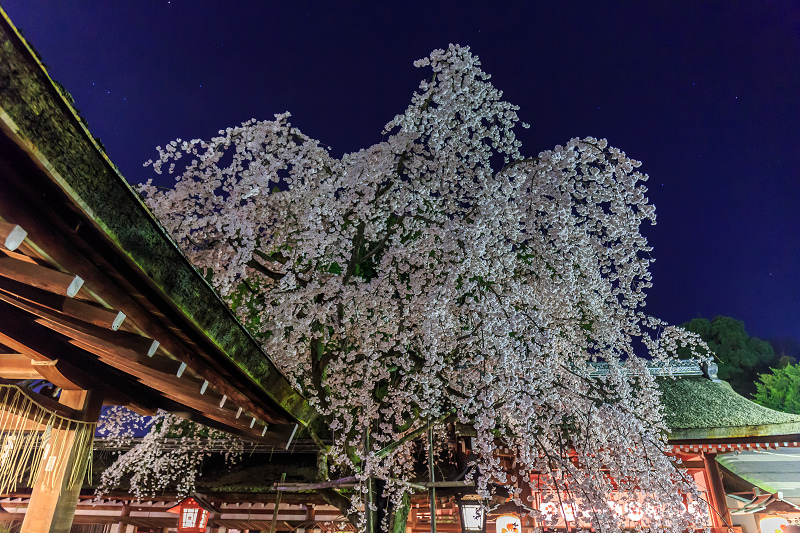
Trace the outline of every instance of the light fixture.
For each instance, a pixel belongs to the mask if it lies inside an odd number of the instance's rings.
[[[211,512],[219,512],[209,502],[199,495],[195,494],[185,498],[175,506],[167,510],[167,512],[174,513],[179,515],[178,525],[177,529],[179,533],[205,533],[209,517]]]
[[[625,506],[627,513],[626,515],[629,521],[637,522],[641,521],[644,517],[644,513],[641,505],[637,502],[628,502]]]
[[[516,514],[504,514],[498,517],[496,521],[496,533],[522,533],[522,525],[520,519]]]
[[[788,520],[778,516],[772,515],[765,518],[760,521],[759,526],[761,533],[783,533],[783,526],[788,526]]]
[[[459,508],[463,533],[485,533],[486,519],[486,509],[481,498],[477,495],[465,495],[457,500]]]

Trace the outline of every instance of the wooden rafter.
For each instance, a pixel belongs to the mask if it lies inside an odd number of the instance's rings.
[[[115,368],[125,368],[144,383],[165,393],[173,389],[183,392],[180,397],[187,395],[199,398],[204,381],[185,373],[180,379],[176,376],[182,363],[156,353],[159,343],[153,339],[122,331],[111,331],[64,315],[60,315],[40,306],[20,299],[0,291],[0,299],[37,317],[36,322],[71,339],[72,343],[108,362]],[[237,408],[230,404],[219,406],[222,395],[209,390],[202,398],[202,403],[214,407],[214,412],[229,414],[237,412]],[[273,419],[267,422],[280,422]]]
[[[186,373],[181,379],[177,376],[182,363],[161,355],[155,357],[159,342],[131,332],[113,330],[113,322],[109,323],[113,313],[79,300],[68,298],[12,280],[0,278],[0,300],[37,317],[36,322],[71,339],[71,344],[97,356],[100,360],[135,377],[142,383],[178,403],[199,411],[208,418],[254,438],[261,438],[265,422],[274,428],[272,437],[288,439],[294,431],[294,425],[281,424],[281,420],[259,418],[259,425],[253,424],[252,416],[241,416],[241,411],[234,404],[221,401],[223,395],[209,389],[206,381]],[[32,366],[20,375],[44,377],[64,388],[72,389],[81,388],[78,384],[66,378],[54,363],[43,366]],[[68,310],[69,313],[59,312],[59,308]],[[83,320],[82,313],[91,321]]]
[[[0,291],[5,292],[54,312],[63,314],[97,326],[116,331],[123,323],[126,317],[121,311],[110,310],[93,303],[78,299],[63,296],[6,278],[0,276]]]
[[[134,297],[137,293],[132,288],[122,289],[128,282],[121,276],[113,280],[97,266],[104,261],[98,256],[92,262],[74,248],[61,246],[64,239],[55,228],[70,232],[57,220],[47,221],[24,208],[22,201],[11,201],[9,196],[0,195],[0,212],[9,213],[28,231],[28,239],[47,250],[52,260],[71,272],[79,272],[81,277],[93,291],[103,294],[104,299],[116,309],[124,309],[126,316],[136,324],[140,330],[160,342],[163,349],[193,369],[213,389],[226,396],[230,402],[253,414],[260,420],[270,421],[282,417],[262,403],[258,404],[226,380],[228,373],[221,367],[212,367],[207,363],[210,359],[177,328],[167,328],[162,321],[156,320],[151,312],[145,309],[142,300]],[[0,159],[0,173],[4,170]],[[187,349],[187,342],[194,350]]]
[[[0,378],[11,380],[36,379],[42,379],[43,377],[32,363],[32,359],[25,355],[20,353],[8,353],[6,354],[0,354]]]
[[[46,267],[14,258],[2,252],[0,256],[0,276],[63,296],[74,297],[78,292],[83,284],[83,280],[78,276],[68,274]]]
[[[130,333],[119,331],[115,332],[54,313],[0,291],[0,302],[32,315],[32,321],[49,332],[39,330],[36,338],[53,347],[60,342],[67,345],[58,350],[68,361],[38,368],[39,373],[60,371],[59,367],[66,368],[68,373],[92,354],[100,361],[115,369],[135,377],[143,384],[180,404],[200,412],[207,418],[232,429],[239,433],[258,440],[274,440],[287,438],[293,431],[293,426],[282,427],[279,420],[269,420],[271,436],[262,435],[264,424],[254,424],[251,417],[240,414],[239,409],[229,403],[220,405],[221,396],[211,391],[201,395],[202,380],[186,374],[180,378],[176,375],[181,363],[160,355],[147,356],[152,340]],[[8,335],[4,335],[0,325],[0,339],[8,339],[7,344],[42,362],[48,361],[45,355]],[[62,375],[62,379],[56,379],[62,388],[80,388],[88,378],[69,381]],[[133,399],[125,398],[125,403],[131,403]]]
[[[52,331],[34,322],[30,315],[5,302],[0,299],[0,342],[38,362],[57,361],[51,368],[43,367],[37,370],[49,372],[48,380],[62,389],[98,389],[113,402],[123,406],[133,400],[128,393],[118,386],[124,382],[120,373],[91,370],[87,372],[89,368],[83,351],[72,345],[65,338],[54,335]]]
[[[155,353],[160,344],[155,340],[134,333],[123,331],[116,331],[95,325],[83,320],[66,314],[58,313],[47,307],[21,298],[0,289],[0,299],[16,307],[39,317],[56,323],[79,332],[87,337],[109,342],[133,351],[151,356]]]
[[[14,251],[23,241],[27,235],[27,233],[23,228],[18,225],[0,221],[0,245],[10,251]]]

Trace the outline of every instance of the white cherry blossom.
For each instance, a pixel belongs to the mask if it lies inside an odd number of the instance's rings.
[[[384,142],[339,158],[292,126],[287,113],[224,130],[211,140],[174,141],[162,149],[152,168],[176,173],[175,187],[166,191],[148,183],[140,187],[146,201],[196,267],[212,281],[278,365],[327,420],[334,440],[329,455],[339,471],[386,479],[396,502],[415,475],[408,443],[387,454],[375,453],[425,424],[451,415],[476,428],[477,480],[481,493],[488,494],[491,480],[507,479],[494,452],[499,442],[515,450],[524,476],[537,472],[557,494],[561,507],[581,506],[596,527],[619,532],[625,524],[607,503],[625,494],[642,495],[653,526],[678,533],[698,518],[683,511],[683,495],[695,490],[667,456],[666,435],[656,383],[634,351],[642,343],[655,363],[668,361],[678,345],[697,342],[695,338],[644,314],[645,291],[650,285],[651,250],[639,227],[656,221],[637,162],[599,138],[574,139],[532,157],[524,156],[514,132],[518,108],[504,100],[468,48],[450,45],[415,64],[431,71],[405,111],[386,124]],[[611,370],[603,376],[591,375],[591,361],[606,361]]]

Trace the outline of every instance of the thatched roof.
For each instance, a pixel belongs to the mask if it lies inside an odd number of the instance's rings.
[[[788,435],[800,433],[800,416],[776,411],[757,404],[736,393],[726,382],[714,381],[704,377],[685,377],[673,379],[660,377],[659,382],[667,425],[672,431],[670,440],[699,440]]]

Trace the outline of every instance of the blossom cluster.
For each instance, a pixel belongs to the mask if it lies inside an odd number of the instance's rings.
[[[187,256],[229,302],[276,363],[328,421],[333,440],[330,457],[341,470],[386,479],[397,502],[416,475],[407,446],[385,454],[378,452],[422,425],[451,416],[474,427],[478,490],[488,495],[491,480],[518,486],[537,472],[560,496],[560,505],[582,504],[594,510],[592,522],[614,532],[622,527],[606,504],[623,490],[646,495],[646,504],[662,508],[656,527],[684,531],[696,517],[681,510],[682,495],[695,490],[666,455],[666,436],[657,386],[634,349],[641,342],[654,360],[667,361],[678,347],[698,340],[643,313],[652,251],[639,227],[656,221],[647,197],[639,162],[599,138],[576,139],[532,157],[523,156],[515,132],[518,108],[504,100],[467,47],[451,46],[415,63],[432,71],[413,96],[409,107],[385,126],[385,141],[339,158],[291,125],[289,113],[224,130],[210,140],[174,141],[162,149],[152,168],[176,174],[175,188],[160,191],[150,181],[139,190]],[[516,451],[524,480],[507,479],[494,452],[499,440]],[[592,361],[608,362],[610,371],[601,377],[590,374]]]
[[[161,410],[154,417],[142,417],[119,405],[106,410],[98,423],[98,434],[107,438],[110,444],[120,446],[134,444],[131,448],[123,453],[102,473],[97,491],[98,495],[105,494],[127,481],[131,495],[138,499],[152,496],[167,489],[175,490],[179,495],[187,495],[194,492],[203,459],[223,448],[226,461],[236,463],[243,451],[243,441],[224,432],[208,428]],[[137,430],[148,429],[141,441],[134,443],[133,436]]]

